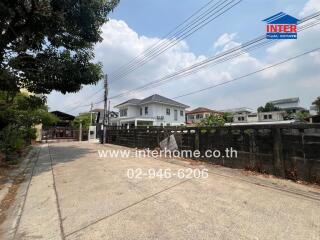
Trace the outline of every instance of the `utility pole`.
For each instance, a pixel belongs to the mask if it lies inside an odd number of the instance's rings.
[[[104,81],[104,108],[103,125],[103,139],[102,143],[105,144],[106,142],[106,136],[107,130],[106,132],[107,123],[106,125],[107,117],[107,106],[108,90],[108,77],[106,73]]]
[[[110,124],[110,101],[109,99],[108,105],[108,109],[107,122],[109,126]]]
[[[91,103],[90,112],[90,127],[92,124],[92,122],[93,118],[92,120],[93,116],[92,115],[93,111],[92,113],[93,107],[93,103]]]

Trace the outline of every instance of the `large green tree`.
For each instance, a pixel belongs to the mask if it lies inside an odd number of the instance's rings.
[[[54,90],[64,93],[80,91],[82,84],[95,84],[103,77],[100,64],[92,63],[94,44],[101,41],[101,26],[108,21],[108,15],[114,8],[118,4],[119,0],[0,0],[0,90],[8,91],[16,94],[21,88],[25,88],[34,93],[43,93],[47,94]]]
[[[56,116],[48,112],[48,108],[45,104],[46,100],[44,96],[37,96],[20,93],[15,94],[13,97],[6,91],[0,91],[0,157],[2,152],[7,159],[9,154],[13,154],[22,149],[26,145],[30,144],[31,139],[35,139],[36,135],[35,125],[41,123],[46,126],[54,124],[58,121]]]

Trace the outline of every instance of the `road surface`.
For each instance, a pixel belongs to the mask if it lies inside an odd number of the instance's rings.
[[[243,171],[214,166],[198,165],[185,161],[135,157],[123,158],[99,157],[97,150],[126,149],[122,147],[83,142],[58,143],[44,144],[38,147],[39,152],[35,156],[29,175],[20,187],[13,206],[1,228],[2,239],[65,239],[69,240],[82,239],[249,239],[320,239],[320,189],[274,178],[247,174]],[[208,178],[180,178],[176,175],[166,179],[161,177],[151,178],[147,176],[132,179],[127,176],[128,169],[141,169],[145,173],[150,169],[168,169],[173,173],[190,168],[208,168]]]

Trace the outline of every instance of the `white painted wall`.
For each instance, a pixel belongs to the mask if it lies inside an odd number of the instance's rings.
[[[177,107],[159,103],[152,103],[148,104],[144,104],[139,106],[131,106],[133,105],[119,107],[119,111],[126,108],[128,109],[127,114],[127,116],[120,117],[120,119],[125,118],[153,118],[154,120],[154,126],[158,126],[170,124],[170,126],[183,125],[185,124],[185,109],[180,107]],[[177,120],[174,119],[174,110],[177,110]],[[170,110],[170,115],[166,115],[166,109],[169,108]],[[148,114],[145,114],[145,107],[148,107]],[[157,118],[159,115],[159,117],[163,116],[163,120]],[[142,115],[140,115],[140,108],[142,108]],[[183,111],[183,115],[181,116],[179,111]]]

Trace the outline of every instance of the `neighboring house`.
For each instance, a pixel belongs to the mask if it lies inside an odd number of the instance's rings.
[[[285,116],[286,116],[286,112],[284,111],[276,111],[274,112],[265,112],[255,113],[239,114],[235,114],[233,117],[233,122],[236,123],[247,123],[264,122],[283,121]]]
[[[96,108],[98,109],[94,109],[89,112],[92,113],[93,113],[93,124],[101,124],[103,123],[104,115],[104,109],[100,109]],[[109,117],[110,120],[118,117],[118,113],[113,111],[107,111],[107,118]]]
[[[248,122],[258,122],[259,120],[258,114],[257,113],[253,113],[241,112],[243,113],[239,113],[233,114],[233,122],[237,123]]]
[[[258,118],[259,122],[269,122],[280,121],[284,121],[285,116],[287,115],[286,111],[275,111],[273,112],[262,112],[258,113]]]
[[[221,114],[221,113],[207,108],[201,107],[200,107],[193,110],[189,111],[186,112],[186,123],[189,124],[196,124],[200,122],[203,119],[210,116],[211,115],[217,114]]]
[[[274,106],[279,108],[288,112],[295,113],[306,110],[304,108],[300,106],[300,101],[299,97],[294,97],[296,98],[279,99],[281,100],[270,101],[269,103],[272,103]]]
[[[310,107],[310,111],[309,111],[311,116],[318,115],[319,111],[319,107],[315,105],[313,105]]]
[[[156,94],[141,100],[139,99],[131,99],[114,107],[119,109],[119,118],[114,119],[110,120],[112,125],[129,126],[176,126],[185,124],[185,109],[190,106],[180,103],[168,98]]]
[[[264,122],[268,122],[283,121],[285,116],[286,116],[286,112],[284,111],[276,111],[274,112],[269,112],[251,113],[237,114],[233,115],[233,122],[236,123],[249,123]]]

